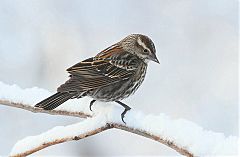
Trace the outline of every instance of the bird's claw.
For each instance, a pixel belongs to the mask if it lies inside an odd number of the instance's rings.
[[[92,106],[96,100],[92,100],[90,103],[90,107],[89,105],[90,111],[92,111]]]
[[[125,125],[126,123],[124,120],[125,115],[127,112],[128,111],[132,108],[129,107],[128,108],[124,108],[126,109],[122,112],[121,117],[122,120]]]

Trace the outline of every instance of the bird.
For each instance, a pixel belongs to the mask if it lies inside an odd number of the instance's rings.
[[[72,66],[66,70],[69,74],[69,79],[65,83],[61,85],[57,88],[57,92],[53,95],[43,100],[34,106],[45,110],[52,110],[60,105],[70,99],[78,98],[82,98],[86,96],[90,97],[93,99],[90,103],[89,107],[92,112],[92,106],[96,101],[111,102],[115,102],[124,107],[124,111],[121,113],[121,117],[122,121],[126,124],[124,120],[125,115],[131,108],[121,101],[133,94],[137,90],[144,80],[146,73],[149,61],[153,61],[157,63],[160,63],[156,55],[156,51],[155,46],[153,42],[148,36],[140,34],[131,34],[118,42],[100,52],[95,56],[82,61]]]

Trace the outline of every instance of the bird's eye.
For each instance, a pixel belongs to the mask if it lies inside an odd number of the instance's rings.
[[[147,53],[149,51],[146,49],[144,49],[144,52]]]

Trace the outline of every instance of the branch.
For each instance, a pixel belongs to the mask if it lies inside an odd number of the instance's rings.
[[[130,127],[129,127],[125,125],[117,124],[111,123],[113,124],[108,124],[114,128],[123,130],[135,134],[151,139],[159,142],[171,148],[176,151],[182,155],[189,157],[193,157],[193,155],[190,151],[183,147],[175,144],[174,142],[164,139],[159,136],[152,134],[149,133],[143,130],[137,129]]]
[[[60,109],[50,110],[44,110],[40,108],[35,108],[29,105],[20,103],[13,102],[6,100],[0,100],[0,104],[2,105],[18,108],[33,112],[34,113],[45,113],[53,115],[58,115],[71,116],[83,118],[91,117],[91,115],[87,113],[84,113],[80,111],[71,112],[71,111],[64,110]]]
[[[23,140],[16,144],[12,150],[11,156],[14,157],[23,157],[31,154],[35,152],[50,146],[61,143],[73,140],[79,140],[96,134],[106,130],[114,128],[119,129],[139,135],[159,142],[173,149],[183,155],[191,157],[193,154],[189,152],[185,149],[178,146],[172,142],[155,135],[153,135],[143,130],[136,129],[128,126],[117,123],[105,123],[105,125],[87,132],[78,135],[74,135],[70,137],[64,137],[64,134],[48,142],[44,142],[44,141],[48,141],[48,139],[43,140],[43,142],[38,144],[37,146],[29,149],[25,150],[22,152],[16,154],[15,152],[20,148],[20,150],[22,150],[22,146],[26,146],[29,143],[33,143],[23,139]],[[0,100],[0,104],[13,107],[19,108],[30,111],[36,113],[47,113],[53,115],[61,115],[74,116],[83,118],[92,117],[91,115],[83,113],[84,112],[74,112],[62,110],[44,110],[37,108],[24,104],[6,101],[7,100]],[[41,134],[41,138],[44,137],[49,137],[44,134]],[[34,143],[36,143],[35,139],[37,136],[32,139]],[[91,120],[96,120],[92,118],[91,118]],[[59,135],[59,129],[57,132],[58,132]],[[84,123],[86,123],[85,120]],[[78,129],[81,130],[81,128]],[[25,147],[28,148],[30,147]]]
[[[47,111],[35,108],[32,106],[37,102],[52,94],[44,90],[37,88],[27,89],[23,90],[16,86],[11,86],[0,83],[0,104],[8,106],[15,107],[34,112],[39,112],[57,115],[75,116],[87,119],[79,123],[63,127],[56,127],[40,135],[28,137],[16,143],[11,152],[11,156],[17,156],[19,157],[28,155],[52,145],[69,141],[82,139],[86,137],[94,135],[108,129],[116,128],[142,136],[159,142],[173,149],[183,155],[188,156],[224,155],[237,155],[237,144],[238,138],[233,136],[226,137],[221,133],[213,133],[215,132],[205,130],[199,126],[189,121],[182,119],[178,119],[174,120],[163,114],[157,116],[151,115],[144,115],[142,112],[131,110],[126,114],[125,120],[127,124],[126,125],[122,123],[120,116],[123,109],[115,105],[111,105],[104,103],[99,103],[94,104],[94,109],[99,112],[92,114],[89,110],[89,102],[82,102],[80,106],[78,101],[68,101],[56,109],[55,110]],[[87,101],[87,98],[82,99]]]
[[[78,140],[97,134],[106,130],[114,128],[119,129],[139,135],[157,141],[166,145],[175,150],[181,154],[186,156],[191,157],[194,155],[190,153],[186,150],[187,149],[181,148],[172,142],[165,140],[164,139],[159,137],[160,136],[153,135],[145,131],[126,126],[118,123],[106,123],[104,117],[104,115],[99,115],[101,116],[94,117],[86,120],[82,122],[64,127],[56,127],[46,132],[36,136],[24,139],[15,144],[14,148],[13,148],[10,156],[13,157],[23,157],[31,154],[47,147],[57,144],[65,142],[74,140]]]
[[[74,140],[78,140],[94,135],[110,128],[108,125],[102,125],[96,124],[99,126],[97,127],[93,127],[93,125],[85,125],[91,123],[95,124],[95,122],[93,118],[92,118],[85,121],[71,125],[64,127],[56,127],[48,131],[37,136],[32,137],[30,138],[26,138],[22,140],[15,144],[10,155],[12,157],[24,157],[40,150],[53,145],[65,142]]]

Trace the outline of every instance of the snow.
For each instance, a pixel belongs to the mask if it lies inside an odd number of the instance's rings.
[[[146,115],[140,111],[132,109],[126,115],[124,119],[129,127],[145,131],[158,136],[166,140],[173,142],[177,145],[187,149],[196,156],[202,156],[237,155],[238,151],[238,142],[239,138],[235,136],[226,137],[223,133],[217,133],[210,130],[206,130],[200,126],[188,120],[182,119],[173,119],[165,114],[153,115]],[[11,155],[17,154],[38,146],[46,142],[62,138],[66,138],[79,135],[103,126],[108,122],[123,124],[120,116],[124,109],[118,105],[114,105],[114,103],[109,103],[97,102],[93,106],[94,113],[93,114],[93,118],[89,118],[78,123],[66,126],[59,126],[41,134],[36,136],[30,136],[17,142],[11,151]],[[36,87],[27,89],[22,89],[16,85],[7,85],[1,82],[0,83],[0,100],[8,100],[14,102],[20,102],[26,104],[32,105],[52,94],[54,94]],[[57,108],[58,109],[70,111],[81,111],[88,114],[92,112],[89,111],[89,106],[90,98],[85,98],[83,99],[69,101]]]
[[[69,138],[86,133],[86,132],[91,131],[98,128],[103,127],[106,123],[105,119],[102,119],[102,116],[95,116],[97,117],[90,118],[78,123],[66,126],[57,126],[48,131],[36,136],[31,136],[27,137],[20,141],[15,144],[11,151],[10,156],[23,152],[30,150],[44,144],[45,143],[61,139]]]
[[[26,104],[30,106],[34,106],[37,103],[53,94],[55,94],[43,89],[36,87],[24,89],[25,90],[21,89],[18,85],[7,85],[0,81],[0,99],[3,100],[7,100],[12,102],[16,102]],[[56,110],[74,111],[83,111],[83,112],[88,114],[92,114],[93,113],[89,111],[89,105],[90,99],[85,99],[83,103],[80,102],[83,100],[78,100],[72,99],[74,100],[70,100],[65,103],[57,108]],[[89,100],[88,101],[88,102],[85,101]]]
[[[46,90],[35,87],[22,90],[20,87],[14,84],[15,85],[7,85],[2,82],[0,82],[0,99],[2,100],[6,100],[14,102],[24,103],[26,104],[33,105],[37,102],[46,97],[50,95],[50,92]]]

